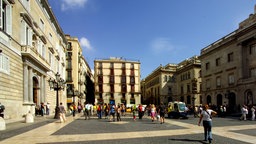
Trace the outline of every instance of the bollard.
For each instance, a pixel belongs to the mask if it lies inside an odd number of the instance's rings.
[[[5,121],[1,116],[0,119],[0,132],[2,130],[6,130],[6,125]]]
[[[25,117],[25,122],[28,123],[33,123],[34,122],[34,118],[32,114],[29,112]]]

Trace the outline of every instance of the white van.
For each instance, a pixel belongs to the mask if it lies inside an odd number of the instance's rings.
[[[189,118],[187,117],[186,104],[184,102],[176,101],[172,101],[174,102],[169,102],[168,105],[168,117],[171,118]]]

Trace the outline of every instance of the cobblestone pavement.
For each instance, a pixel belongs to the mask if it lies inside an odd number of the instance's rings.
[[[107,144],[117,144],[121,143],[134,144],[154,144],[158,143],[185,144],[187,143],[192,144],[204,144],[203,137],[203,126],[197,126],[198,118],[191,117],[188,119],[166,119],[165,123],[161,124],[157,121],[152,122],[147,116],[140,120],[133,121],[131,115],[129,115],[122,118],[122,121],[118,122],[110,122],[106,119],[98,119],[94,117],[89,120],[85,120],[84,117],[78,116],[75,117],[69,116],[65,123],[61,123],[57,120],[50,118],[38,118],[34,123],[30,124],[19,122],[6,125],[8,130],[0,131],[0,143],[9,144],[22,144],[26,143],[33,144],[35,143],[40,144],[94,144],[102,143]],[[213,122],[213,137],[214,139],[212,143],[219,144],[227,144],[256,143],[255,135],[256,137],[256,121],[239,121],[238,118],[220,118],[214,117]]]

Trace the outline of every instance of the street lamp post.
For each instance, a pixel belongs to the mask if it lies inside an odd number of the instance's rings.
[[[49,82],[50,88],[50,89],[54,89],[56,92],[56,103],[55,114],[54,119],[58,119],[59,117],[59,111],[60,113],[59,108],[59,100],[58,91],[62,89],[63,90],[64,90],[65,84],[65,83],[64,79],[61,78],[59,73],[57,72],[55,76],[56,76],[56,79],[54,79],[50,78],[48,82]]]

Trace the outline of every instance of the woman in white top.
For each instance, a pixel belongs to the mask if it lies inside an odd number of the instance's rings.
[[[156,108],[154,104],[152,104],[151,107],[151,116],[152,122],[154,122],[156,114]]]
[[[209,110],[209,106],[207,104],[203,106],[203,111],[201,113],[200,118],[198,123],[199,127],[201,122],[203,119],[204,135],[204,141],[210,140],[209,141],[210,144],[212,140],[212,115],[216,115],[218,113],[214,111],[210,109]]]

